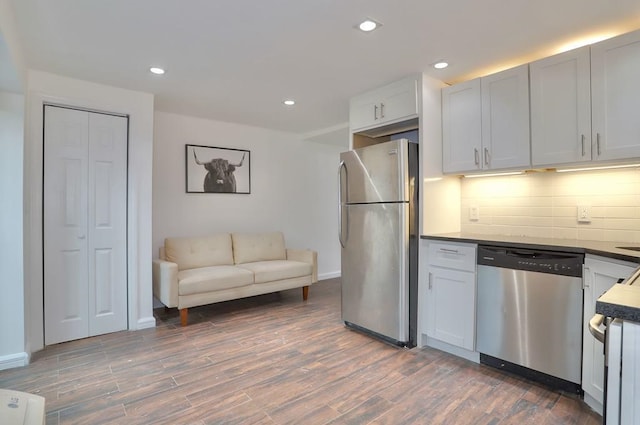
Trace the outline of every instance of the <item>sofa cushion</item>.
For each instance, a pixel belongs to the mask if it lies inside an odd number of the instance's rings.
[[[235,266],[215,266],[179,271],[177,277],[178,279],[179,295],[186,295],[195,294],[249,285],[254,282],[254,276],[252,272]]]
[[[169,238],[165,239],[165,256],[168,261],[178,264],[178,269],[181,270],[220,265],[233,265],[233,253],[230,234],[226,233],[206,237],[190,238],[185,237],[179,238]]]
[[[283,233],[278,232],[270,233],[232,233],[233,247],[233,252],[235,264],[239,264],[262,261],[273,260],[286,260],[286,251]]]
[[[254,278],[255,283],[264,283],[291,278],[307,276],[312,274],[312,265],[308,263],[285,260],[273,260],[269,261],[264,261],[248,263],[244,263],[236,267],[249,270],[254,273],[255,277]]]

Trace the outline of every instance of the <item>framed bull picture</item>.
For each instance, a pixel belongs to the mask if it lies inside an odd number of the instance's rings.
[[[251,189],[250,174],[250,151],[237,149],[192,145],[186,144],[186,193],[226,193],[249,194]]]

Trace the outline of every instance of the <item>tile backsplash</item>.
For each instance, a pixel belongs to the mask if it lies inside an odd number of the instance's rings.
[[[504,235],[518,235],[536,237],[640,243],[640,168],[575,172],[570,173],[536,172],[522,175],[475,178],[463,178],[461,186],[461,231],[470,233]],[[577,205],[589,206],[590,223],[577,223]],[[470,207],[478,207],[479,216],[477,220],[470,220]]]

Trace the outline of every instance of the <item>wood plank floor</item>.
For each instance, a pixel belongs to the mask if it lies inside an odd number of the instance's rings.
[[[347,329],[340,320],[340,279],[331,279],[312,285],[308,302],[303,302],[300,289],[190,309],[189,326],[181,328],[177,310],[156,309],[157,328],[133,332],[122,332],[55,345],[35,354],[29,367],[0,371],[0,387],[38,394],[46,398],[47,424],[459,424],[536,424],[599,424],[602,420],[580,400],[553,392],[537,385],[432,349],[399,349]]]

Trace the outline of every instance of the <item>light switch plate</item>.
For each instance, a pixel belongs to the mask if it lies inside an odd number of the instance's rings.
[[[590,223],[591,221],[591,207],[586,205],[578,205],[577,210],[577,219],[578,223]]]
[[[469,207],[469,220],[474,221],[478,221],[480,217],[479,212],[479,207],[475,205],[473,205]]]

